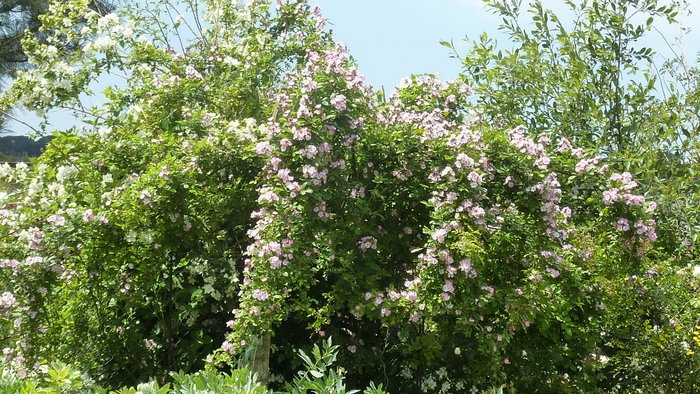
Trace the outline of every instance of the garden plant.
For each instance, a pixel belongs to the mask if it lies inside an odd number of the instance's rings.
[[[566,1],[579,22],[571,26],[535,2],[531,9],[533,24],[522,27],[517,1],[486,1],[492,10],[501,13],[515,48],[503,52],[485,36],[461,56],[464,74],[449,82],[431,74],[408,76],[388,95],[369,87],[344,45],[334,40],[320,11],[303,1],[152,1],[130,4],[102,17],[84,0],[55,1],[42,19],[43,34],[23,39],[31,65],[0,95],[0,110],[27,109],[42,115],[57,109],[69,110],[84,126],[55,132],[46,121],[35,132],[54,134],[45,152],[28,165],[0,165],[0,334],[4,370],[0,386],[30,392],[227,392],[347,392],[364,389],[368,392],[689,392],[698,387],[700,331],[697,314],[700,267],[697,258],[698,199],[693,174],[697,167],[696,70],[679,61],[654,69],[652,51],[632,46],[661,18],[673,24],[682,4],[648,0],[600,2]],[[90,106],[86,98],[105,75],[122,79],[104,90],[104,104]],[[662,84],[675,84],[666,96],[655,94]]]

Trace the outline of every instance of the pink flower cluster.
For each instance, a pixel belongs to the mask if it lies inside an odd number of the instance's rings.
[[[482,132],[471,130],[469,124],[463,124],[458,127],[458,132],[450,135],[447,140],[447,146],[457,149],[467,146],[475,147],[476,149],[480,150],[484,147],[483,136]],[[459,161],[459,155],[458,158]]]
[[[258,202],[261,203],[265,202],[269,203],[273,203],[274,202],[279,201],[280,197],[270,188],[263,188],[258,198]]]
[[[289,249],[293,244],[292,239],[285,239],[281,242],[272,241],[265,243],[255,243],[249,247],[249,253],[255,253],[258,257],[267,258],[271,269],[277,269],[288,264],[293,258],[293,253],[283,251],[283,248]]]
[[[331,104],[336,110],[341,111],[345,111],[347,108],[347,99],[344,95],[340,94],[331,99],[330,102]]]
[[[611,205],[618,201],[623,201],[626,205],[633,206],[639,206],[644,204],[646,200],[644,196],[640,195],[636,195],[629,193],[620,193],[620,191],[617,187],[603,191],[603,201],[605,205]]]
[[[621,186],[621,189],[626,190],[632,190],[638,186],[637,182],[632,179],[632,175],[628,172],[624,172],[622,173],[614,173],[610,176],[610,180],[616,182],[620,182]]]
[[[187,78],[190,79],[203,79],[203,75],[192,66],[188,65],[185,69],[185,73]]]
[[[570,152],[572,156],[577,157],[575,158],[583,159],[585,153],[583,149],[579,148],[573,148],[573,146],[567,138],[563,137],[560,140],[558,151],[562,153]]]
[[[372,236],[364,236],[357,243],[358,248],[362,251],[365,252],[371,249],[376,251],[377,247],[377,242],[378,242],[376,238]]]
[[[466,212],[469,218],[471,218],[476,225],[482,226],[486,225],[486,219],[485,221],[486,212],[484,208],[478,205],[471,200],[464,200],[455,210],[455,217],[456,219],[462,216],[461,213]]]
[[[639,235],[643,235],[647,237],[649,241],[653,242],[657,240],[657,235],[655,231],[656,222],[652,219],[645,221],[639,220],[634,223],[634,228],[635,234]]]
[[[560,271],[556,269],[550,267],[545,270],[550,274],[552,278],[556,278],[560,276]]]
[[[630,229],[630,225],[628,219],[624,218],[619,218],[614,224],[615,228],[619,231],[623,232],[631,230]]]
[[[596,157],[589,159],[582,159],[577,163],[575,167],[575,171],[580,175],[593,170],[596,169],[600,161],[600,157]]]
[[[7,308],[12,307],[17,305],[16,300],[13,294],[9,292],[5,291],[0,296],[0,308]]]
[[[266,291],[259,289],[255,289],[252,293],[252,298],[260,301],[264,301],[268,299],[269,295],[270,294]]]
[[[526,137],[524,133],[525,129],[523,126],[519,126],[508,133],[509,138],[512,145],[521,152],[535,159],[534,165],[541,170],[546,170],[551,160],[546,154],[545,147],[549,142],[549,138],[545,135],[541,135],[538,142]]]
[[[365,188],[361,185],[357,184],[359,185],[357,185],[351,189],[349,195],[353,198],[364,198],[365,196]]]
[[[322,202],[317,203],[313,209],[314,212],[321,218],[328,219],[332,218],[333,215],[325,210],[327,209],[326,202],[324,201],[320,201]]]
[[[455,163],[455,167],[459,169],[470,169],[474,166],[475,162],[473,159],[464,153],[461,153],[457,155]]]
[[[529,188],[532,191],[536,191],[542,196],[543,200],[540,210],[544,215],[543,219],[548,224],[547,233],[553,238],[562,241],[568,237],[570,230],[566,228],[568,220],[572,213],[571,208],[559,206],[559,202],[562,196],[561,184],[560,184],[556,173],[552,172],[547,174],[543,181]]]
[[[18,261],[14,259],[4,259],[0,260],[0,268],[11,268],[14,270],[18,268],[19,266],[19,261]]]
[[[47,219],[47,222],[57,227],[61,227],[65,225],[66,223],[66,219],[62,215],[56,214],[52,214],[54,215],[50,215]]]
[[[610,178],[610,181],[617,185],[617,187],[613,187],[603,192],[603,202],[607,205],[611,205],[618,201],[622,201],[629,206],[640,206],[644,204],[646,200],[644,196],[628,193],[633,189],[637,187],[637,183],[632,178],[631,174],[627,171],[622,173],[613,173]]]
[[[309,178],[314,185],[320,185],[326,183],[328,176],[328,169],[324,169],[319,171],[317,167],[313,165],[302,165],[302,173],[304,178]]]
[[[255,145],[254,150],[257,154],[264,155],[269,155],[273,150],[272,145],[267,141],[262,141],[258,143]]]
[[[28,248],[32,250],[38,250],[42,247],[40,245],[44,237],[44,233],[39,228],[33,227],[20,234],[27,240],[28,244]]]
[[[451,298],[451,294],[455,291],[454,283],[452,279],[446,279],[443,285],[442,289],[441,298],[443,301],[447,301]]]
[[[287,168],[284,168],[277,171],[277,176],[283,183],[285,187],[289,190],[290,196],[292,198],[296,197],[301,190],[300,184],[293,179],[295,179],[291,174],[291,170]]]

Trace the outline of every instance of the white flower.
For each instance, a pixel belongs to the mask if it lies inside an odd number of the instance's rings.
[[[103,174],[101,184],[103,187],[113,182],[113,177],[111,173],[109,173],[104,175]]]
[[[99,127],[97,130],[98,135],[102,138],[106,138],[112,132],[112,128],[110,127]]]
[[[113,38],[105,36],[106,37],[101,37],[92,42],[92,45],[88,45],[86,50],[93,49],[91,50],[99,51],[103,52],[112,49],[116,45],[116,41]]]
[[[130,230],[126,235],[126,241],[130,243],[132,243],[136,241],[138,234],[136,231],[132,230]]]
[[[425,392],[432,390],[437,386],[437,382],[435,380],[432,376],[428,376],[428,377],[424,379],[421,383],[421,390]]]
[[[70,178],[70,176],[78,171],[74,166],[62,166],[58,168],[56,178],[59,182],[62,182],[69,178]]]
[[[693,268],[693,270],[692,275],[697,278],[700,277],[700,265],[695,265]]]
[[[5,291],[0,297],[0,307],[8,307],[15,306],[16,304],[16,300],[12,293]]]
[[[46,48],[45,54],[49,60],[51,60],[57,55],[58,51],[56,47],[52,45],[48,45]]]
[[[240,61],[230,56],[226,56],[223,60],[224,63],[230,66],[235,66],[233,67],[240,65]]]
[[[98,27],[101,31],[105,31],[110,28],[116,26],[119,22],[117,15],[113,13],[109,13],[98,20]]]
[[[128,26],[124,28],[123,29],[121,32],[121,36],[125,38],[130,38],[133,36],[134,32],[131,26]]]

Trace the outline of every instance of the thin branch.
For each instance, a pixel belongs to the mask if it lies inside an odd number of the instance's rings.
[[[186,52],[184,44],[182,40],[182,36],[180,33],[174,18],[172,14],[170,9],[172,6],[168,7],[164,7],[172,24],[175,30],[174,33],[180,45],[180,46],[181,51],[184,55]],[[191,30],[191,29],[187,23],[185,21],[185,25]],[[184,17],[183,20],[184,22]]]
[[[31,130],[41,136],[43,136],[42,132],[23,120],[21,120],[13,115],[11,113],[4,110],[0,110],[0,114],[3,116],[23,125]]]

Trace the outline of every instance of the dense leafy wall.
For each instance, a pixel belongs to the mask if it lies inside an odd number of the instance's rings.
[[[48,358],[60,358],[110,385],[132,384],[179,369],[192,372],[206,365],[228,368],[238,362],[271,368],[270,385],[280,378],[290,379],[298,364],[294,352],[330,335],[343,350],[337,355],[351,385],[364,387],[370,379],[392,390],[442,392],[486,389],[497,385],[524,392],[572,392],[694,385],[694,317],[696,270],[656,244],[674,244],[657,234],[658,203],[645,195],[632,174],[592,148],[581,149],[556,130],[534,133],[518,124],[504,125],[487,112],[467,80],[443,81],[431,75],[409,76],[389,98],[373,93],[343,46],[332,41],[319,11],[302,2],[186,3],[195,17],[175,19],[173,27],[147,16],[182,10],[168,3],[135,5],[127,16],[98,16],[79,1],[57,3],[43,22],[57,34],[45,44],[28,38],[25,46],[35,53],[36,68],[20,75],[0,99],[0,103],[42,111],[58,105],[87,111],[85,130],[57,133],[48,150],[30,166],[0,167],[3,182],[22,185],[21,190],[0,192],[0,277],[4,357],[19,370],[28,371]],[[84,109],[79,96],[105,70],[128,77],[125,86],[109,87],[105,106]],[[61,50],[60,42],[92,39],[81,53]],[[71,17],[88,21],[80,32],[69,28]],[[179,43],[193,33],[190,44]]]

